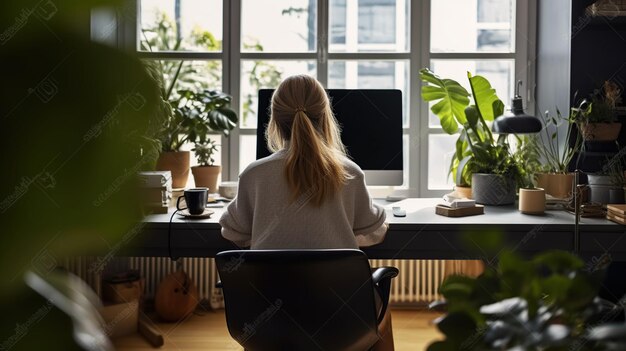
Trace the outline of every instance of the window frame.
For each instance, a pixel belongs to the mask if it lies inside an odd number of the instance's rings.
[[[430,41],[431,1],[437,0],[423,0],[422,5],[422,12],[429,14],[423,18],[421,29],[421,46],[423,67],[430,67],[432,59],[467,59],[471,60],[488,59],[514,59],[514,75],[513,84],[520,79],[524,82],[524,90],[523,95],[526,112],[535,113],[535,77],[536,47],[536,0],[523,1],[515,0],[515,17],[511,27],[514,32],[515,48],[514,53],[486,52],[479,52],[467,53],[463,52],[445,53],[434,53],[430,51]],[[420,181],[418,193],[420,197],[440,197],[448,190],[432,190],[428,188],[428,135],[446,134],[442,128],[429,126],[429,105],[420,99],[420,117],[419,121],[421,129],[427,131],[427,137],[421,138],[420,165]],[[421,95],[421,84],[417,78],[420,89],[417,93]]]
[[[534,114],[535,108],[536,16],[536,0],[525,1],[516,0],[516,12],[513,27],[515,38],[515,53],[478,52],[474,53],[430,53],[431,0],[410,0],[409,25],[409,52],[359,52],[353,53],[329,52],[329,0],[317,0],[317,51],[300,53],[260,52],[241,52],[241,0],[222,0],[223,12],[223,24],[222,52],[144,52],[138,51],[140,0],[128,0],[123,9],[117,11],[117,33],[111,34],[118,47],[136,53],[140,59],[222,60],[222,90],[232,96],[232,107],[240,116],[241,60],[314,60],[317,64],[316,70],[318,80],[326,87],[328,82],[328,60],[407,60],[409,78],[409,125],[403,128],[403,134],[409,138],[408,157],[408,183],[405,188],[393,187],[374,187],[369,189],[374,197],[382,197],[398,192],[411,197],[439,197],[448,191],[428,189],[428,135],[445,133],[441,128],[430,127],[428,105],[420,99],[422,86],[419,76],[419,68],[430,67],[431,59],[514,59],[514,81],[524,80],[524,99],[527,111]],[[239,169],[240,136],[256,135],[256,129],[238,127],[231,131],[229,138],[221,137],[222,180],[236,180],[239,173],[244,170]]]

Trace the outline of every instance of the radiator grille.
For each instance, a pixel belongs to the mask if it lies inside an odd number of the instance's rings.
[[[439,287],[445,276],[446,268],[446,261],[438,260],[370,260],[371,267],[390,266],[398,267],[399,272],[398,276],[392,282],[390,297],[390,303],[398,305],[417,305],[431,302],[440,298],[438,291]]]
[[[396,305],[405,305],[409,306],[426,304],[441,298],[438,292],[439,287],[447,275],[458,273],[468,275],[477,275],[483,270],[481,261],[437,260],[377,260],[370,260],[371,267],[392,266],[399,268],[399,276],[392,281],[390,303]],[[219,280],[214,260],[210,258],[182,258],[180,261],[183,268],[197,285],[200,298],[209,301],[212,307],[217,308],[222,306],[223,300],[220,289],[215,289],[215,283]],[[118,268],[123,269],[123,267],[139,270],[146,283],[144,292],[146,297],[150,298],[154,296],[159,283],[163,278],[177,269],[176,263],[172,262],[169,258],[149,257],[132,257],[121,264],[117,263]],[[99,263],[98,259],[91,257],[81,257],[68,260],[65,265],[67,269],[81,277],[99,294],[100,290],[100,272],[93,269]]]
[[[428,303],[439,298],[438,289],[446,274],[447,261],[437,260],[370,260],[370,265],[374,267],[385,266],[396,266],[399,270],[399,275],[392,283],[390,299],[390,303],[403,304],[413,304]],[[218,277],[213,259],[201,258],[183,259],[183,267],[197,284],[201,298],[210,300],[214,303],[219,303],[221,296],[213,287]],[[131,258],[131,268],[139,270],[146,279],[146,296],[154,296],[159,280],[175,270],[175,265],[167,258]]]
[[[198,288],[199,298],[208,300],[212,307],[219,307],[223,300],[221,293],[221,289],[216,289],[215,284],[219,280],[214,259],[210,258],[181,258],[180,260],[183,270],[187,273]],[[154,297],[160,280],[177,269],[177,264],[172,261],[168,258],[148,257],[134,257],[130,259],[130,268],[138,270],[145,279],[146,283],[144,292],[146,297]]]

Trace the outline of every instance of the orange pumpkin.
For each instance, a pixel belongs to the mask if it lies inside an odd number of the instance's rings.
[[[182,320],[194,311],[198,302],[198,291],[196,286],[185,271],[180,270],[165,277],[160,283],[157,289],[155,300],[155,309],[160,318],[168,322],[174,322]]]

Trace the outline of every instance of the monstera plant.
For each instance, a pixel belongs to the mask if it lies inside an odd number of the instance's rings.
[[[509,204],[515,201],[515,181],[520,175],[519,167],[511,153],[506,135],[493,136],[487,121],[493,121],[504,113],[504,105],[487,79],[481,76],[473,76],[468,72],[467,76],[471,90],[471,94],[455,80],[441,78],[427,68],[420,70],[420,78],[427,84],[422,87],[422,97],[425,101],[434,103],[430,110],[438,116],[443,130],[449,134],[459,133],[449,171],[454,177],[457,186],[466,186],[471,184],[474,196],[480,203],[491,205]],[[499,185],[501,189],[492,190]],[[470,96],[474,103],[470,105]]]

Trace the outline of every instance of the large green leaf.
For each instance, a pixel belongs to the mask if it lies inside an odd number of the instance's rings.
[[[431,108],[431,111],[439,117],[441,125],[444,131],[449,134],[453,134],[457,132],[460,124],[464,124],[466,120],[464,109],[469,103],[469,92],[454,80],[440,78],[427,68],[420,70],[420,77],[422,81],[429,84],[422,87],[421,97],[428,102],[436,102]]]
[[[480,119],[478,112],[478,111],[475,105],[470,105],[472,106],[468,106],[465,110],[465,112],[467,119],[467,121],[469,125],[472,129],[476,129],[477,126]]]
[[[468,71],[468,78],[470,82],[475,103],[482,117],[487,121],[492,121],[497,117],[503,114],[504,110],[504,105],[498,97],[494,88],[492,88],[488,80],[481,76],[473,76]]]

